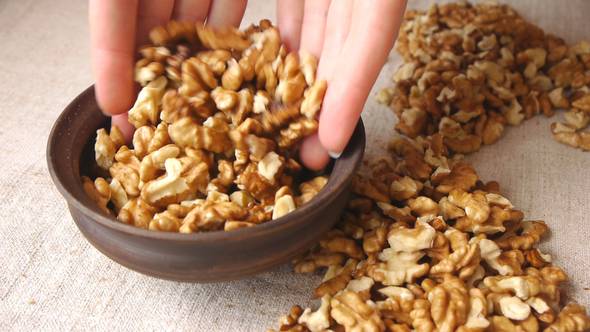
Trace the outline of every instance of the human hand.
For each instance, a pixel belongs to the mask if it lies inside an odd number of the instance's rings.
[[[321,169],[329,162],[328,150],[332,156],[336,156],[343,151],[355,127],[367,97],[384,63],[396,37],[405,5],[405,0],[377,0],[373,1],[353,0],[278,0],[277,12],[279,28],[286,45],[291,50],[304,49],[319,58],[318,78],[328,80],[328,88],[321,112],[319,133],[304,141],[301,148],[301,159],[306,166],[312,169]],[[127,137],[131,137],[133,128],[127,121],[127,112],[133,103],[136,93],[133,77],[133,62],[137,47],[148,42],[148,33],[153,27],[164,24],[171,19],[200,22],[207,20],[208,26],[219,27],[227,25],[239,26],[248,0],[90,0],[89,9],[92,65],[96,82],[95,91],[98,103],[103,112],[113,116],[113,124],[117,125]]]
[[[148,42],[149,31],[156,26],[163,25],[171,19],[183,21],[202,22],[206,21],[208,26],[217,27],[230,25],[239,26],[248,0],[89,0],[89,13],[91,44],[91,54],[92,64],[95,80],[95,92],[98,103],[103,112],[113,116],[112,120],[123,132],[128,139],[132,136],[133,128],[127,121],[127,112],[132,106],[137,93],[135,89],[133,66],[137,48]]]
[[[308,168],[321,169],[329,162],[329,156],[338,157],[346,146],[355,128],[369,93],[396,39],[407,0],[278,0],[277,12],[278,24],[282,39],[290,50],[302,49],[309,52],[319,58],[318,78],[328,80],[328,86],[321,110],[318,135],[311,136],[303,142],[301,149],[301,159]]]

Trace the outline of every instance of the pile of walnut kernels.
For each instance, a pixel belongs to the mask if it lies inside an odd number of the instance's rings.
[[[318,125],[316,117],[326,89],[326,81],[314,79],[318,60],[308,54],[287,53],[281,43],[278,30],[265,20],[243,32],[232,28],[213,30],[203,25],[172,21],[167,26],[155,28],[149,35],[153,44],[140,49],[141,59],[136,63],[135,79],[143,87],[129,114],[129,121],[136,129],[133,136],[133,150],[126,146],[121,133],[116,127],[98,130],[95,146],[96,163],[111,176],[106,178],[98,177],[94,181],[84,176],[83,184],[86,191],[105,212],[115,214],[121,222],[152,230],[187,233],[220,230],[228,231],[258,224],[283,216],[313,198],[328,181],[323,175],[301,183],[302,166],[296,161],[298,144],[303,138],[316,132]]]
[[[590,110],[590,44],[585,42],[570,46],[524,20],[508,6],[460,3],[434,6],[425,12],[408,11],[396,46],[405,61],[394,76],[395,87],[382,91],[377,97],[392,107],[399,119],[396,129],[403,134],[388,145],[391,155],[373,162],[369,176],[358,176],[353,184],[356,196],[351,199],[339,224],[309,253],[294,262],[295,272],[308,273],[327,268],[323,281],[314,291],[314,297],[322,299],[316,311],[295,306],[280,321],[280,331],[436,331],[575,332],[590,331],[590,319],[582,306],[574,303],[564,305],[559,289],[568,278],[564,271],[551,263],[551,256],[536,248],[549,227],[542,221],[528,220],[501,194],[498,182],[482,182],[473,167],[462,159],[462,154],[477,151],[482,144],[492,144],[500,138],[506,125],[516,125],[538,113],[552,117],[554,109],[566,109],[565,123],[552,124],[553,135],[560,142],[586,150],[590,150],[590,134],[581,130],[588,125]]]

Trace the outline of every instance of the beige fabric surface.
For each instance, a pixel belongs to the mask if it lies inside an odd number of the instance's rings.
[[[49,178],[45,160],[46,139],[53,122],[68,102],[92,82],[88,59],[87,2],[63,0],[0,0],[0,217],[0,331],[71,330],[261,331],[276,324],[277,319],[295,303],[311,305],[310,294],[320,277],[295,275],[287,265],[253,278],[236,282],[216,284],[189,284],[164,281],[144,276],[126,269],[111,261],[86,242],[70,218],[64,202]],[[558,144],[550,136],[548,119],[538,117],[516,128],[508,129],[502,140],[470,157],[483,179],[500,181],[507,196],[532,219],[545,219],[551,227],[552,235],[542,246],[571,276],[570,298],[590,306],[590,225],[589,178],[590,155]],[[587,29],[590,1],[580,0],[557,1],[510,1],[527,17],[546,29],[573,41],[590,37]],[[369,155],[376,155],[392,133],[393,117],[387,109],[371,100],[367,103],[364,119],[368,129]],[[249,23],[264,17],[274,18],[274,1],[251,1],[244,22]],[[392,55],[392,61],[384,70],[374,91],[388,83],[393,70],[399,63],[399,58]],[[412,6],[425,7],[429,1],[410,1]]]

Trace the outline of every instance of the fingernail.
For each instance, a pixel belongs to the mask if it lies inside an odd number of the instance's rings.
[[[338,159],[342,154],[342,152],[336,152],[328,151],[329,156],[334,159]]]

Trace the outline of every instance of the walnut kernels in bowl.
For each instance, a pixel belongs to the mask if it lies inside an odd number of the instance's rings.
[[[141,48],[141,57],[136,64],[136,81],[143,86],[134,105],[129,112],[129,121],[135,128],[132,147],[127,147],[118,128],[98,129],[95,147],[95,158],[98,166],[108,173],[105,177],[83,178],[84,188],[103,210],[116,216],[119,221],[149,230],[187,233],[229,230],[254,226],[284,216],[307,202],[322,189],[327,181],[325,176],[304,179],[304,170],[298,161],[298,145],[306,137],[318,131],[317,115],[326,89],[326,82],[315,78],[317,59],[306,53],[287,53],[281,43],[278,30],[267,21],[242,32],[234,29],[215,30],[199,25],[171,22],[167,26],[154,29],[151,34],[152,44]]]

